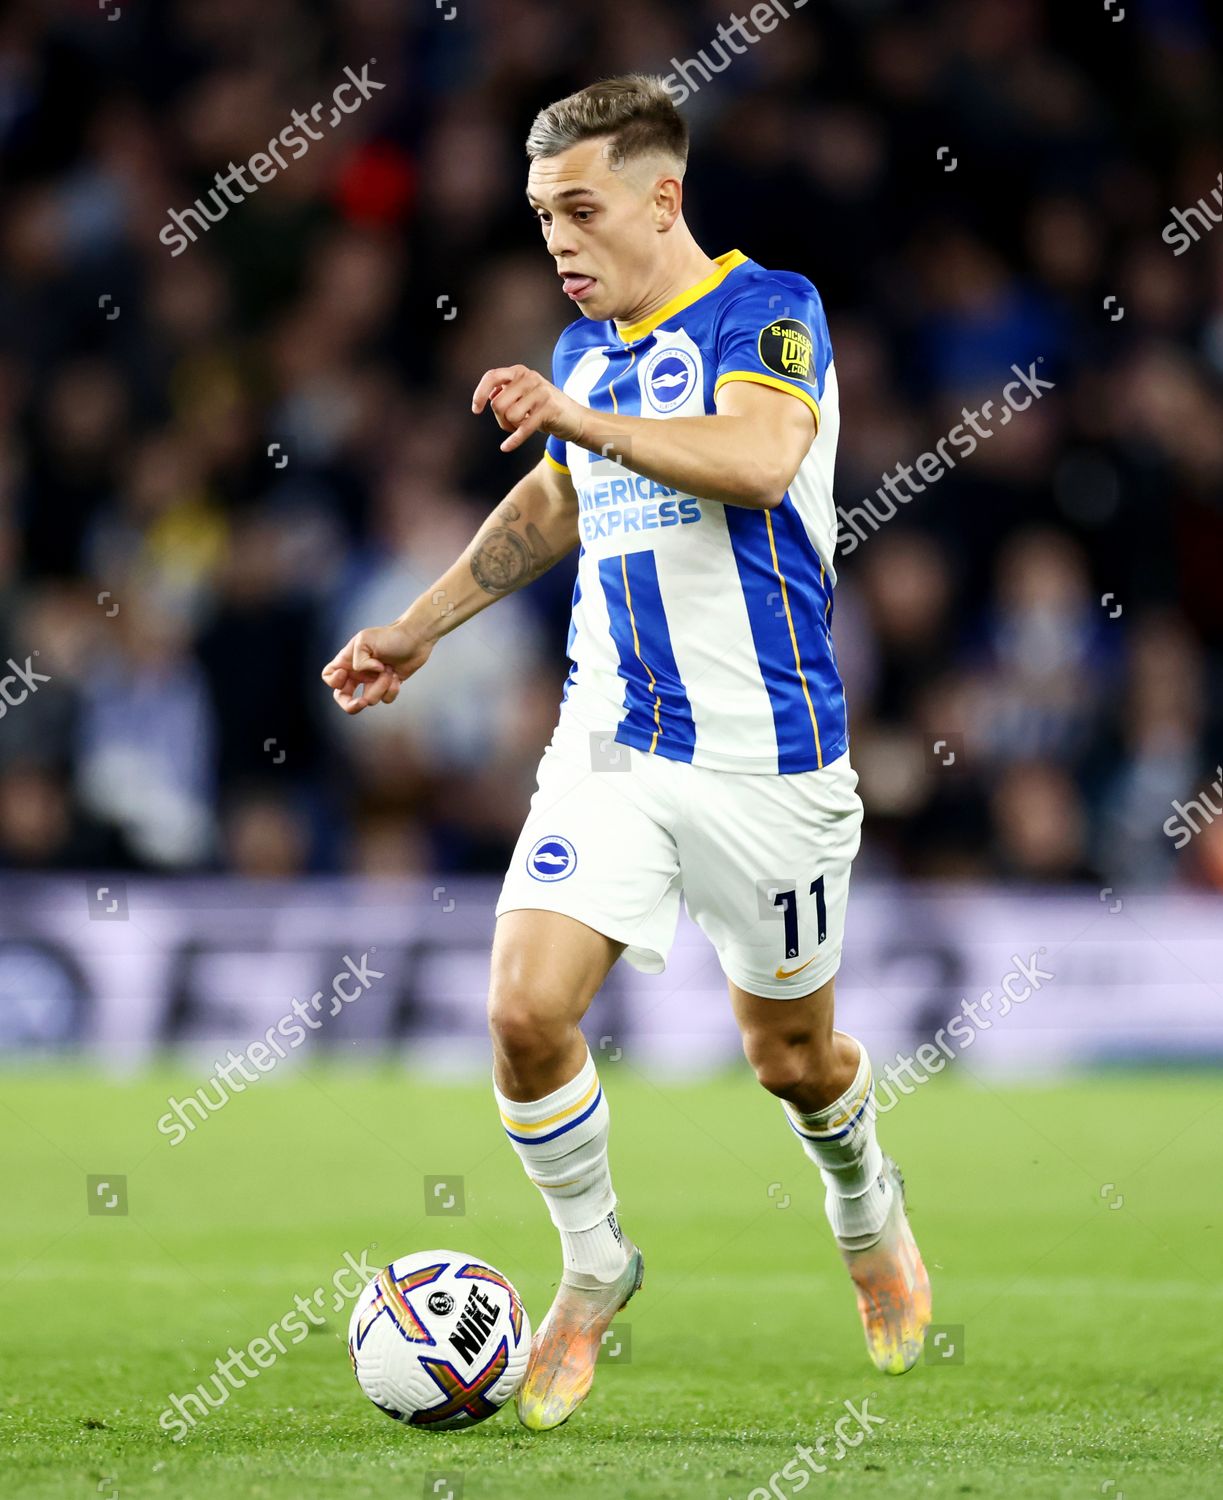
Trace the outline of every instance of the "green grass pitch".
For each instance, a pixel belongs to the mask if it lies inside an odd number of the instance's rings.
[[[943,1074],[880,1120],[882,1140],[906,1169],[913,1222],[934,1281],[934,1314],[955,1354],[892,1379],[868,1365],[851,1293],[822,1219],[820,1182],[772,1102],[743,1074],[693,1086],[652,1085],[623,1063],[602,1068],[612,1108],[612,1150],[624,1224],[646,1251],[646,1286],[627,1311],[629,1361],[601,1367],[591,1399],[564,1429],[528,1435],[509,1410],[470,1432],[424,1435],[387,1420],[357,1390],[345,1352],[346,1311],[295,1346],[176,1444],[157,1425],[168,1396],[203,1381],[230,1344],[239,1349],[372,1241],[378,1260],[439,1245],[483,1255],[513,1278],[538,1322],[560,1264],[552,1228],[498,1127],[486,1087],[426,1081],[397,1070],[324,1066],[260,1080],[175,1148],[154,1129],[169,1091],[184,1095],[201,1081],[182,1070],[111,1083],[84,1069],[5,1077],[0,1090],[4,1194],[0,1226],[0,1472],[5,1496],[129,1500],[139,1497],[425,1497],[477,1500],[746,1500],[857,1402],[885,1421],[803,1489],[842,1497],[959,1496],[1156,1500],[1215,1492],[1222,1481],[1223,1088],[1207,1073],[1116,1073],[1042,1087],[984,1087]],[[425,1217],[424,1175],[464,1176],[465,1217]],[[86,1213],[86,1175],[127,1175],[127,1215]],[[802,1493],[780,1476],[772,1494]]]

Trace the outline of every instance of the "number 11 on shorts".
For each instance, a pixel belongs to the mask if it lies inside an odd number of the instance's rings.
[[[797,890],[776,891],[772,904],[782,908],[784,924],[785,958],[792,959],[799,957],[800,947],[797,901]],[[825,941],[827,934],[827,921],[824,880],[822,875],[811,883],[810,891],[816,898],[817,928],[817,946]]]

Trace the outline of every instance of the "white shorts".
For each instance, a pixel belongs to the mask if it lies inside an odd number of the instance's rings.
[[[681,893],[689,914],[710,938],[727,978],[751,994],[781,999],[810,995],[838,971],[851,865],[859,847],[862,807],[847,752],[823,769],[788,775],[725,772],[694,766],[616,744],[609,734],[592,735],[562,717],[538,768],[538,784],[495,910],[544,909],[568,915],[625,946],[628,961],[645,972],[661,972],[675,934]]]

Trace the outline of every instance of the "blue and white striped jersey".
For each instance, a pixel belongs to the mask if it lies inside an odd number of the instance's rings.
[[[661,419],[715,414],[715,393],[724,383],[743,379],[791,392],[816,413],[817,433],[780,507],[769,511],[726,505],[681,492],[634,473],[631,454],[609,443],[602,454],[548,438],[548,460],[569,473],[579,499],[580,557],[568,646],[571,663],[562,713],[590,731],[614,731],[615,741],[655,754],[719,770],[790,774],[823,767],[848,748],[844,694],[831,641],[836,527],[832,482],[839,423],[836,379],[824,310],[813,284],[798,274],[766,271],[737,250],[718,257],[716,272],[632,328],[580,318],[564,330],[554,352],[553,381],[592,410]]]

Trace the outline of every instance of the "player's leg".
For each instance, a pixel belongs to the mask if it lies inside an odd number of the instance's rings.
[[[878,1146],[870,1062],[858,1041],[833,1027],[833,981],[840,964],[851,867],[859,845],[862,808],[847,756],[821,770],[782,777],[699,771],[698,816],[684,822],[679,843],[687,908],[713,942],[728,980],[747,1055],[764,1086],[782,1099],[789,1122],[825,1181],[825,1209],[857,1290],[869,1351],[878,1368],[899,1373],[916,1361],[929,1314],[929,1286],[908,1226],[899,1172]]]
[[[530,1428],[546,1429],[564,1422],[590,1390],[602,1336],[614,1316],[642,1283],[642,1253],[620,1230],[608,1159],[609,1109],[578,1023],[620,954],[640,967],[659,969],[674,932],[678,909],[678,859],[672,838],[663,825],[665,773],[643,766],[636,751],[617,775],[594,770],[586,734],[576,745],[559,732],[540,766],[539,789],[515,851],[498,906],[489,1011],[495,1058],[494,1081],[503,1128],[545,1202],[561,1238],[564,1270],[555,1301],[536,1335],[518,1401],[519,1418]]]
[[[864,1046],[833,1026],[833,979],[829,979],[814,993],[794,1000],[755,995],[731,981],[730,992],[746,1055],[763,1087],[782,1101],[791,1127],[819,1171],[825,1187],[825,1209],[840,1251],[855,1285],[869,1354],[879,1369],[895,1375],[909,1370],[918,1359],[931,1313],[929,1280],[908,1221],[901,1173],[879,1146],[876,1131],[876,1109],[870,1063]]]
[[[540,910],[512,910],[499,917],[493,951],[489,1014],[494,1053],[494,1083],[502,1124],[527,1173],[541,1192],[561,1239],[564,1269],[557,1295],[535,1338],[517,1404],[521,1422],[540,1431],[565,1422],[590,1390],[602,1336],[616,1314],[640,1286],[643,1272],[641,1252],[620,1232],[608,1156],[609,1108],[578,1023],[624,947],[565,914]]]
[[[560,1234],[565,1273],[610,1282],[622,1275],[628,1258],[614,1212],[615,1199],[608,1162],[609,1109],[579,1023],[624,946],[565,914],[547,910],[510,910],[498,918],[492,956],[488,1015],[494,1055],[494,1086],[502,1124],[531,1181],[538,1187]]]
[[[777,999],[751,994],[733,981],[729,984],[732,1006],[741,1031],[745,1055],[762,1086],[782,1101],[790,1124],[819,1169],[826,1189],[826,1211],[839,1244],[849,1246],[871,1242],[878,1237],[890,1205],[890,1189],[882,1172],[882,1153],[877,1140],[870,1065],[864,1048],[852,1037],[833,1028],[833,978],[813,993],[797,999]]]

